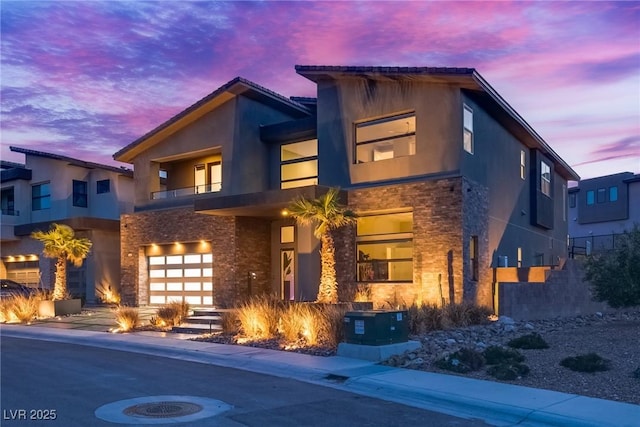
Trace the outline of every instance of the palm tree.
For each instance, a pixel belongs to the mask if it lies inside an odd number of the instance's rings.
[[[89,239],[76,237],[74,231],[71,227],[54,223],[48,232],[34,231],[31,235],[31,237],[42,242],[44,245],[43,253],[45,257],[57,259],[56,264],[54,292],[52,298],[54,300],[63,300],[67,295],[66,264],[69,260],[75,267],[80,267],[91,249],[92,243]]]
[[[355,215],[340,204],[339,195],[339,190],[331,187],[326,194],[311,200],[300,197],[292,201],[288,209],[289,213],[295,218],[297,223],[303,225],[315,225],[314,234],[321,242],[320,254],[321,262],[321,274],[317,302],[324,303],[334,303],[338,302],[337,284],[335,266],[335,252],[334,241],[330,231],[355,222]]]

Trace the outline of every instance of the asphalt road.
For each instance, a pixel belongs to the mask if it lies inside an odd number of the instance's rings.
[[[463,419],[362,396],[326,387],[239,370],[134,353],[61,343],[12,338],[1,336],[0,341],[1,358],[0,363],[0,424],[4,427],[38,426],[83,427],[129,425],[170,422],[164,425],[185,426],[332,426],[488,426],[480,421]],[[224,412],[207,418],[185,422],[185,418],[124,417],[127,424],[115,424],[96,417],[96,410],[121,401],[151,396],[180,396],[179,402],[189,402],[189,396],[212,399],[231,406]],[[158,411],[157,400],[150,399],[154,402],[149,410]],[[131,407],[131,402],[123,404],[122,408]],[[118,409],[117,413],[122,417],[122,410]]]

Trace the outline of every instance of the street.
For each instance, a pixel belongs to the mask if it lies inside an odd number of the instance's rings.
[[[0,425],[8,427],[33,426],[87,427],[100,426],[154,424],[160,423],[179,426],[433,426],[487,426],[484,422],[463,419],[362,396],[326,387],[234,369],[140,354],[62,343],[1,337]],[[184,422],[188,417],[175,422],[170,418],[159,416],[152,419],[143,417],[131,418],[131,424],[116,424],[97,417],[95,410],[118,401],[151,396],[179,396],[181,402],[188,401],[188,397],[214,399],[223,403],[228,410],[214,416]],[[171,408],[177,405],[164,404]]]

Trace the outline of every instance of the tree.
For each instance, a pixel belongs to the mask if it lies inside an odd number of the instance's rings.
[[[31,235],[32,238],[38,240],[44,244],[43,253],[45,257],[57,259],[56,264],[54,290],[52,300],[58,300],[65,299],[67,292],[67,280],[66,265],[67,261],[71,262],[75,267],[80,267],[90,251],[92,243],[89,239],[76,237],[73,229],[68,226],[54,223],[48,232],[34,231]]]
[[[586,263],[586,279],[591,282],[594,292],[595,299],[599,301],[605,301],[614,308],[640,305],[640,228],[637,224],[632,230],[616,237],[616,245],[612,251],[596,254],[589,257]]]
[[[355,222],[355,215],[340,204],[339,195],[339,190],[331,187],[326,194],[314,199],[307,199],[300,197],[292,201],[288,209],[289,213],[295,218],[297,223],[303,225],[315,225],[314,234],[321,242],[320,254],[321,264],[321,274],[317,302],[324,303],[334,303],[338,302],[337,284],[335,266],[335,253],[334,240],[330,231]]]

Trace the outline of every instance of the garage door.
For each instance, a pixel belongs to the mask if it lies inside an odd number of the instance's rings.
[[[149,304],[163,304],[173,301],[183,301],[193,305],[213,305],[212,267],[212,254],[188,253],[177,255],[161,255],[148,257],[149,273]]]
[[[5,261],[5,266],[7,274],[7,279],[8,279],[33,287],[38,287],[40,283],[40,273],[38,261],[30,261],[8,262]]]

